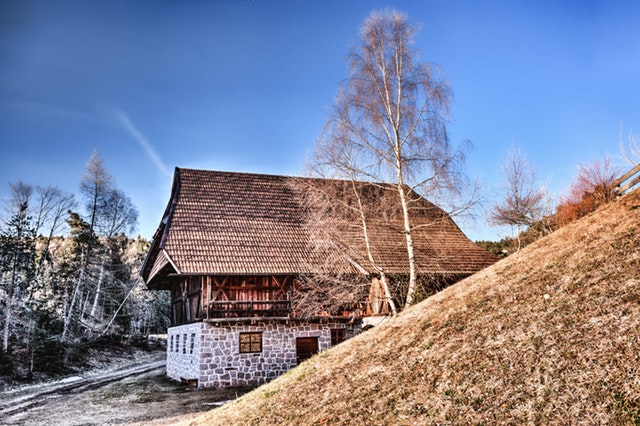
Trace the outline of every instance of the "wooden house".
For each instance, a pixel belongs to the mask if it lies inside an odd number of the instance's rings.
[[[174,379],[197,381],[199,387],[253,385],[265,382],[282,374],[309,356],[326,349],[359,332],[362,318],[382,311],[374,299],[339,315],[319,314],[317,318],[300,318],[292,308],[291,300],[300,278],[318,273],[307,222],[300,182],[323,183],[318,179],[176,168],[171,196],[142,270],[143,277],[149,289],[170,290],[172,325],[168,330],[167,359],[167,374]],[[415,236],[416,257],[419,274],[449,278],[449,282],[474,273],[494,262],[496,258],[470,241],[444,212],[436,208],[440,218],[435,225],[419,228]],[[391,274],[406,275],[407,267],[403,235],[386,226],[374,226],[372,233],[376,240],[378,264]],[[335,273],[370,276],[374,283],[376,273],[356,236],[347,233],[343,244],[338,244],[331,255],[348,259]]]

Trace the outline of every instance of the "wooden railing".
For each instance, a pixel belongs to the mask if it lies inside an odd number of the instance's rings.
[[[287,300],[267,300],[265,301],[212,301],[205,305],[204,312],[205,319],[236,318],[275,317],[288,317],[291,313],[291,302]]]
[[[640,164],[637,165],[618,179],[612,183],[613,189],[613,193],[614,197],[620,196],[635,189],[634,187],[640,183]]]

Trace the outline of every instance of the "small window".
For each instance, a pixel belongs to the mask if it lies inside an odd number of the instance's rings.
[[[186,354],[187,340],[187,334],[184,334],[183,337],[183,354]]]
[[[345,329],[331,329],[331,345],[334,346],[344,341],[345,339]]]
[[[180,337],[179,335],[175,335],[175,352],[178,353],[179,353],[180,341]]]
[[[170,337],[170,343],[169,352],[172,352],[173,351],[174,337],[172,334]]]
[[[262,351],[262,333],[258,332],[253,333],[240,333],[240,353],[258,353]]]
[[[194,353],[195,339],[195,333],[192,333],[191,335],[190,350],[190,354],[192,354]]]

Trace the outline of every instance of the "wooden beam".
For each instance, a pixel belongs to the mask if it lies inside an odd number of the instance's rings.
[[[617,187],[621,185],[621,184],[632,176],[636,173],[640,172],[640,163],[639,163],[629,171],[619,178],[612,183],[612,187]]]
[[[624,193],[631,188],[637,184],[640,183],[640,175],[639,175],[624,185],[619,187],[616,192],[617,195],[620,195]]]

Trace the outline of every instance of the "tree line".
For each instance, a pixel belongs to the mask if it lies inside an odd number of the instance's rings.
[[[0,299],[2,335],[0,366],[0,376],[29,377],[37,373],[62,371],[75,361],[87,341],[103,336],[145,336],[151,333],[164,332],[168,323],[166,293],[147,291],[139,276],[139,271],[150,243],[142,238],[129,237],[137,225],[138,213],[130,198],[117,186],[98,152],[94,150],[80,181],[79,197],[53,186],[34,186],[21,181],[9,184],[11,192],[0,229]]]

